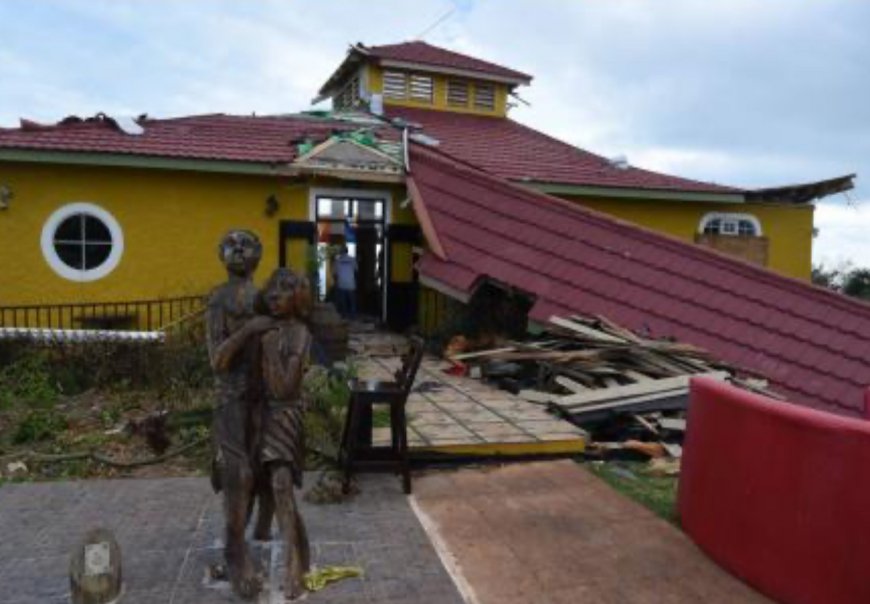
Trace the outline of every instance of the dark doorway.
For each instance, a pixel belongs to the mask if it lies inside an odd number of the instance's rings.
[[[332,281],[332,259],[343,245],[347,245],[349,254],[356,259],[358,269],[356,282],[357,314],[383,320],[385,312],[385,293],[384,238],[386,219],[386,203],[384,199],[321,195],[316,197],[316,215],[318,255],[323,259],[320,270],[320,297],[325,300],[331,295]]]

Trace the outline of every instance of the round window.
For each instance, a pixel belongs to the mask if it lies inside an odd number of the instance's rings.
[[[123,235],[120,226],[113,216],[103,209],[91,203],[73,203],[60,208],[51,215],[43,227],[41,240],[42,252],[49,266],[59,275],[70,280],[82,282],[91,281],[104,277],[116,267],[123,252]]]

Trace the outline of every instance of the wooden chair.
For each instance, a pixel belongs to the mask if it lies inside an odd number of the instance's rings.
[[[402,475],[403,489],[406,494],[411,492],[405,405],[422,359],[425,344],[422,338],[414,336],[410,340],[409,350],[402,358],[402,365],[396,372],[394,381],[377,381],[355,380],[349,384],[351,391],[342,441],[341,454],[344,476],[343,489],[348,492],[352,474],[357,467],[361,469],[399,471]],[[391,446],[373,447],[372,442],[372,408],[373,404],[387,404],[390,410]]]

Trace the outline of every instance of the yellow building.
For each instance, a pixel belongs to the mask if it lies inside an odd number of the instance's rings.
[[[852,186],[848,177],[811,185],[748,191],[651,172],[580,150],[513,121],[507,116],[515,89],[532,81],[527,74],[419,42],[376,47],[355,46],[319,92],[319,99],[332,98],[333,111],[259,117],[216,114],[169,119],[70,118],[49,126],[22,120],[21,128],[0,130],[0,235],[7,248],[0,260],[0,325],[128,326],[160,327],[179,315],[149,301],[200,297],[224,277],[216,256],[217,240],[230,228],[249,228],[265,243],[259,281],[279,264],[312,271],[312,250],[348,241],[359,264],[359,303],[363,311],[401,329],[415,322],[419,287],[413,261],[425,246],[405,185],[408,145],[423,145],[506,179],[671,235],[734,254],[788,276],[806,280],[810,274],[813,198]],[[324,291],[329,279],[329,269],[319,266]],[[115,313],[96,313],[97,306],[110,304]],[[63,314],[65,305],[77,305],[75,313]]]

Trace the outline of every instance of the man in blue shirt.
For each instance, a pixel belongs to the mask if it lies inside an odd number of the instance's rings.
[[[354,319],[356,315],[356,273],[358,269],[356,259],[349,255],[347,245],[342,245],[340,254],[333,260],[333,274],[335,285],[336,303],[337,309],[344,318]]]

